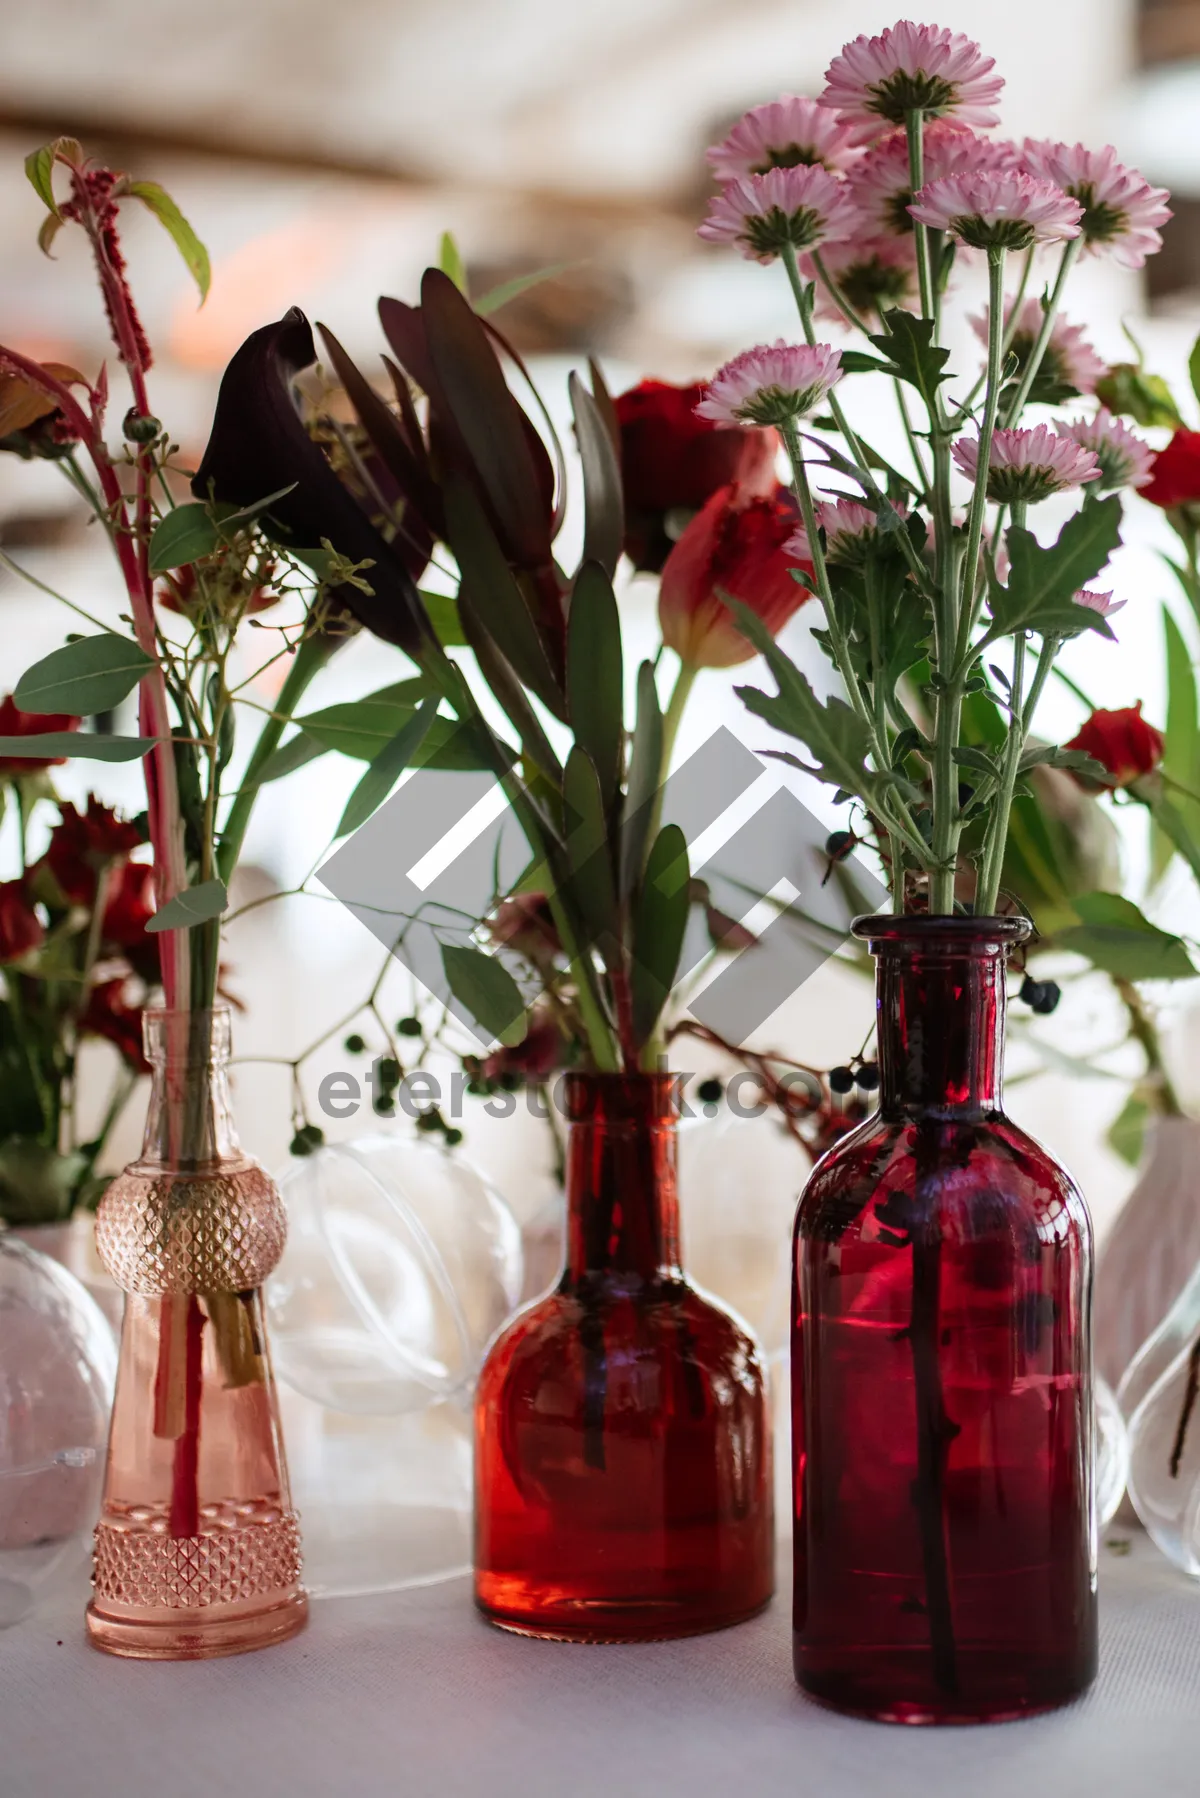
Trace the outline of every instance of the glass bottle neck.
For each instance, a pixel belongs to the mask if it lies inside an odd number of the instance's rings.
[[[938,932],[939,920],[928,920],[928,932],[871,940],[877,959],[877,1028],[881,1115],[893,1118],[935,1115],[977,1117],[1001,1112],[1008,942],[980,930],[975,934]]]
[[[230,1018],[227,1008],[197,1012],[147,1010],[143,1022],[145,1051],[153,1072],[141,1162],[176,1169],[202,1169],[242,1157],[233,1121],[228,1076],[230,1045]]]
[[[566,1172],[568,1210],[565,1285],[599,1274],[643,1279],[680,1274],[676,1157],[677,1141],[676,1083],[672,1075],[606,1075],[572,1074],[565,1081],[568,1133]]]

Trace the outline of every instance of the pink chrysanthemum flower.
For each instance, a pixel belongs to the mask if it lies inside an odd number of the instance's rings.
[[[914,238],[863,237],[823,245],[819,256],[825,270],[857,316],[879,320],[886,309],[904,307],[916,302],[918,285]],[[843,315],[821,279],[811,254],[800,257],[800,269],[806,279],[817,282],[816,315],[828,320],[842,320]]]
[[[1151,187],[1139,173],[1120,164],[1111,145],[1099,151],[1048,141],[1026,140],[1022,153],[1023,164],[1036,179],[1053,182],[1082,206],[1081,230],[1086,250],[1095,254],[1110,253],[1121,266],[1138,270],[1162,245],[1160,227],[1172,217],[1166,189]]]
[[[988,468],[987,497],[1000,504],[1033,503],[1100,478],[1100,467],[1097,457],[1068,438],[1057,436],[1045,424],[1032,429],[997,430],[993,436]],[[956,466],[973,481],[977,478],[980,440],[963,437],[954,444],[952,453]]]
[[[1057,389],[1072,389],[1082,395],[1094,392],[1096,383],[1108,373],[1108,366],[1087,340],[1082,327],[1069,323],[1060,313],[1056,318],[1038,373],[1039,388],[1048,385]],[[1031,298],[1024,301],[1014,321],[1011,302],[1006,308],[1005,323],[1010,332],[1010,349],[1017,359],[1017,376],[1024,372],[1044,322],[1044,313],[1039,299]],[[971,317],[970,322],[975,333],[986,346],[988,339],[988,316],[986,312]],[[1050,397],[1061,399],[1065,395],[1057,394]]]
[[[817,524],[824,533],[826,561],[845,566],[861,566],[873,548],[895,534],[895,521],[881,521],[881,515],[853,499],[838,498],[830,501],[818,501],[814,508]],[[783,548],[799,562],[811,566],[812,556],[808,533],[801,525],[787,541]],[[902,503],[893,503],[891,512],[901,520],[908,515]]]
[[[873,232],[907,235],[913,232],[913,219],[909,211],[913,199],[906,131],[889,132],[868,150],[848,174],[847,187],[865,225]],[[924,132],[924,171],[926,184],[946,177],[1012,165],[1015,153],[1009,144],[989,142],[954,120],[936,120]]]
[[[995,106],[1005,83],[993,72],[995,65],[970,38],[947,29],[902,21],[876,37],[860,36],[846,45],[827,71],[821,103],[840,112],[845,123],[854,127],[857,142],[870,142],[888,126],[905,124],[907,115],[918,110],[931,117],[953,115],[967,125],[993,127],[999,119]]]
[[[709,215],[697,233],[708,242],[736,244],[745,257],[769,264],[787,244],[796,249],[810,248],[847,233],[853,223],[854,213],[843,184],[821,166],[774,167],[763,174],[740,177],[727,183],[711,202]]]
[[[717,371],[695,413],[719,424],[785,424],[807,413],[820,404],[840,376],[841,351],[826,345],[788,345],[781,339],[773,345],[758,346],[737,356]]]
[[[1123,487],[1141,488],[1151,480],[1156,453],[1147,442],[1102,406],[1092,420],[1055,421],[1055,430],[1096,456],[1101,472],[1101,490],[1111,490]]]
[[[1106,618],[1121,610],[1127,602],[1123,600],[1114,602],[1112,591],[1104,593],[1091,590],[1076,591],[1073,597],[1074,603],[1093,611]]]
[[[832,173],[843,169],[857,154],[853,147],[853,131],[817,101],[800,96],[789,96],[749,109],[722,142],[709,148],[705,155],[716,178],[723,182],[768,172],[771,168],[820,165]]]
[[[930,228],[951,232],[963,242],[980,249],[1001,248],[1025,251],[1034,244],[1060,241],[1079,236],[1082,206],[1055,186],[1010,168],[1001,167],[947,177],[925,184],[910,208],[912,216]]]

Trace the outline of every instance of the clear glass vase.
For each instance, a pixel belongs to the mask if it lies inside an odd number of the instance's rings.
[[[1061,1167],[1004,1115],[1001,1092],[1006,956],[1028,927],[1003,919],[884,917],[855,923],[877,957],[880,1109],[822,1158],[805,1189],[796,1222],[793,1360],[795,1675],[809,1694],[837,1708],[904,1723],[972,1722],[1019,1716],[1066,1702],[1091,1683],[1097,1662],[1094,1410],[1090,1338],[1091,1230],[1083,1200]]]
[[[1118,1401],[1127,1421],[1129,1438],[1128,1494],[1140,1520],[1161,1551],[1186,1574],[1200,1579],[1200,1270],[1198,1266],[1162,1323],[1135,1357],[1118,1388]]]
[[[262,1168],[238,1149],[228,1092],[229,1012],[222,1008],[209,1013],[147,1012],[144,1035],[153,1081],[142,1156],[109,1185],[97,1214],[97,1246],[105,1267],[126,1297],[103,1501],[95,1538],[93,1599],[86,1619],[92,1642],[110,1653],[149,1659],[206,1658],[261,1647],[290,1636],[305,1623],[308,1602],[300,1583],[300,1533],[291,1502],[260,1288],[283,1252],[287,1224],[278,1190]]]

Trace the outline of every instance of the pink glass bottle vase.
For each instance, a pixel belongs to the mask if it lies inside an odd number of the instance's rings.
[[[300,1583],[300,1531],[291,1503],[260,1288],[282,1254],[287,1226],[278,1190],[262,1168],[240,1151],[232,1124],[227,1077],[231,1020],[223,1009],[194,1013],[148,1012],[144,1037],[153,1080],[143,1153],[107,1189],[97,1215],[97,1246],[104,1266],[127,1295],[103,1502],[95,1540],[93,1595],[86,1622],[94,1646],[115,1654],[147,1659],[191,1659],[241,1652],[285,1639],[304,1625],[308,1603]]]

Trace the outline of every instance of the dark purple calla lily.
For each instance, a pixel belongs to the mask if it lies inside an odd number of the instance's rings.
[[[294,377],[316,360],[312,331],[304,314],[294,308],[280,320],[253,333],[235,354],[223,376],[209,444],[191,487],[197,497],[244,507],[282,489],[290,489],[270,505],[264,517],[286,542],[308,550],[327,540],[349,560],[374,564],[362,573],[373,589],[370,594],[348,585],[334,591],[347,610],[375,635],[415,656],[433,635],[400,539],[390,544],[374,525],[307,433],[292,396]]]

